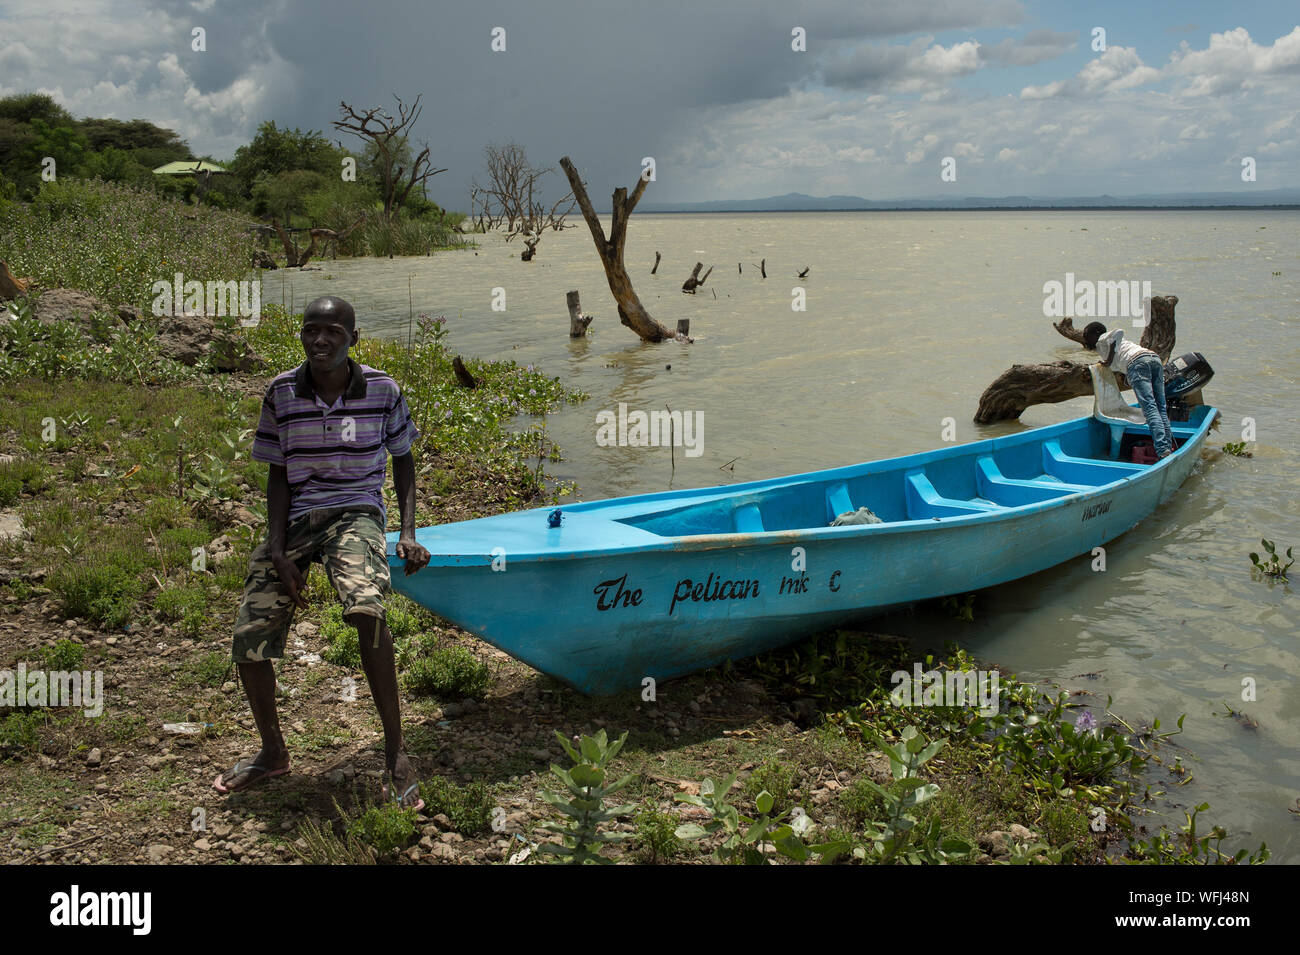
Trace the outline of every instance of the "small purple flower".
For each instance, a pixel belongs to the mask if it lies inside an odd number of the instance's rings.
[[[1082,731],[1095,731],[1097,727],[1097,722],[1090,711],[1085,709],[1075,722],[1075,729]]]

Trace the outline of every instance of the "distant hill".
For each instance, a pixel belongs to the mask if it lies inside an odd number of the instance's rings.
[[[820,197],[796,193],[757,199],[731,199],[686,203],[644,201],[638,204],[638,212],[768,212],[825,211],[915,210],[1144,208],[1300,207],[1300,189],[1281,189],[1265,190],[1243,189],[1230,192],[1188,192],[1115,196],[1110,195],[1057,197],[1047,196],[1028,196],[929,198],[914,198],[871,200],[856,196],[840,195]]]

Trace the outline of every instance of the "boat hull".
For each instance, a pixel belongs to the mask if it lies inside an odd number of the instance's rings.
[[[949,497],[905,501],[903,518],[865,526],[768,529],[761,522],[781,521],[771,499],[795,479],[722,489],[720,500],[700,499],[701,490],[578,505],[565,511],[574,533],[548,527],[531,549],[521,543],[516,525],[528,519],[538,528],[545,509],[422,530],[416,536],[436,557],[430,566],[408,577],[391,555],[393,588],[532,666],[588,694],[605,694],[645,685],[784,645],[800,637],[918,601],[995,586],[1086,555],[1129,530],[1150,514],[1182,484],[1195,464],[1209,425],[1204,421],[1181,430],[1182,448],[1156,467],[1116,469],[1119,479],[1071,492],[1051,487],[1051,476],[1041,475],[1042,494],[1057,496],[1023,506],[992,508],[986,498],[968,498],[969,514]],[[949,459],[995,460],[998,439],[895,460],[880,476],[934,473],[937,482],[948,473]],[[753,532],[652,534],[640,529],[706,521],[701,515],[744,509],[747,500],[758,500]],[[585,525],[600,518],[653,539],[623,541],[612,531],[603,546],[583,546]],[[841,487],[854,468],[796,476],[800,494]],[[1038,493],[1034,482],[1022,481],[1027,493]],[[1104,461],[1093,478],[1107,476]],[[471,544],[453,554],[455,541]]]

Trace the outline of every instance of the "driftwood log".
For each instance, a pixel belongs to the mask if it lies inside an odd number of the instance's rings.
[[[699,275],[700,271],[703,266],[703,262],[697,262],[695,265],[691,274],[683,284],[682,291],[686,293],[694,294],[696,289],[704,284],[712,270],[712,266],[705,272],[703,276]]]
[[[566,293],[566,302],[570,317],[570,338],[577,338],[584,337],[590,324],[594,320],[594,316],[582,314],[579,291],[573,290]]]
[[[16,277],[12,274],[5,260],[0,258],[0,301],[12,300],[27,294],[33,281],[29,278]]]
[[[1087,365],[1061,359],[1057,362],[1038,364],[1015,364],[988,386],[981,396],[974,421],[979,424],[1018,418],[1031,404],[1054,403],[1093,394],[1093,387]],[[1163,362],[1168,361],[1176,341],[1175,307],[1179,299],[1175,295],[1151,298],[1150,318],[1138,343],[1158,354]],[[1082,330],[1074,327],[1072,319],[1068,317],[1052,324],[1059,334],[1082,345]],[[1126,378],[1118,373],[1116,377],[1121,391],[1129,388]],[[1126,337],[1131,329],[1125,328]]]
[[[675,339],[674,333],[652,317],[640,302],[634,290],[624,264],[627,225],[631,214],[645,190],[648,180],[639,175],[631,196],[623,186],[615,189],[612,199],[612,217],[610,234],[608,239],[591,203],[584,184],[570,158],[565,155],[560,161],[602,261],[610,289],[616,301],[621,323],[635,332],[643,341],[658,342]]]
[[[479,383],[465,365],[461,357],[458,355],[453,358],[453,370],[456,378],[459,385],[468,389],[476,389]]]

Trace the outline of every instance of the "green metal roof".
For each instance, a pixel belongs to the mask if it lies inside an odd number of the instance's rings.
[[[214,173],[225,172],[225,168],[210,162],[190,160],[191,161],[175,161],[154,169],[155,174],[175,175],[196,173],[205,171]]]

